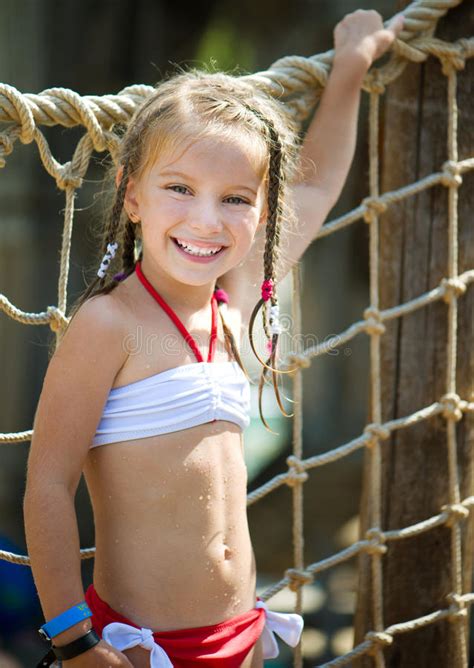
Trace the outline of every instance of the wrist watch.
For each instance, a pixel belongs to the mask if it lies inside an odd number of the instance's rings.
[[[74,658],[93,647],[100,642],[100,638],[95,630],[92,627],[86,634],[66,645],[59,647],[52,645],[48,652],[38,664],[36,668],[47,668],[53,664],[58,659],[65,660]]]

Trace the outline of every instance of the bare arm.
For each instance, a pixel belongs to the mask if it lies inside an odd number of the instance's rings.
[[[402,14],[396,15],[385,29],[380,15],[372,10],[358,10],[346,16],[334,29],[335,53],[332,68],[319,105],[300,149],[301,178],[290,185],[290,196],[297,221],[296,231],[285,239],[285,254],[281,256],[275,274],[277,283],[283,279],[317,237],[320,229],[337,200],[345,183],[355,150],[362,81],[372,62],[388,49],[404,25]],[[258,230],[251,250],[244,262],[229,271],[220,278],[220,284],[229,292],[232,302],[240,308],[244,322],[248,321],[259,296],[258,292],[263,280],[262,258],[265,244],[265,235]]]
[[[74,605],[84,601],[84,591],[81,575],[79,536],[74,504],[74,498],[62,484],[55,484],[34,487],[31,483],[25,494],[23,509],[28,550],[33,574],[45,619],[50,620]],[[90,618],[76,624],[54,638],[54,644],[58,646],[64,645],[85,634],[92,626]]]
[[[29,454],[24,507],[26,541],[34,579],[45,618],[49,620],[85,599],[81,575],[79,536],[74,500],[85,460],[111,386],[127,355],[123,347],[123,318],[117,317],[112,296],[107,295],[94,298],[83,305],[72,321],[48,367],[35,417],[32,440]],[[54,638],[54,645],[63,645],[83,635],[91,626],[90,618],[82,621]]]
[[[344,184],[354,155],[356,140],[362,81],[372,62],[381,56],[391,45],[403,26],[403,15],[396,15],[385,30],[380,15],[375,11],[358,10],[345,16],[336,26],[334,32],[335,51],[333,65],[318,108],[307,132],[300,152],[304,186],[314,186],[325,201],[336,202]]]

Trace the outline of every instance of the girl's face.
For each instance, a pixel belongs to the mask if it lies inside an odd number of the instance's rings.
[[[250,249],[259,223],[264,223],[266,218],[266,190],[264,181],[257,175],[248,154],[236,144],[215,139],[205,138],[189,144],[183,149],[158,159],[137,183],[130,179],[125,200],[125,206],[129,214],[135,214],[141,222],[143,250],[144,257],[179,282],[195,286],[206,285],[236,266],[244,259]],[[208,261],[198,261],[178,246],[176,240],[207,249],[223,248]]]

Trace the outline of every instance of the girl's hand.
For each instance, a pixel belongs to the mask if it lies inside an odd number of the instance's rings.
[[[63,668],[133,668],[133,665],[125,655],[103,640],[100,640],[100,642],[92,648],[87,650],[75,658],[61,662]]]
[[[384,54],[391,46],[403,27],[404,17],[401,13],[395,15],[385,29],[382,18],[376,10],[363,10],[359,9],[345,16],[336,26],[334,30],[334,36],[335,52],[334,61],[343,61],[347,67],[356,67],[367,71],[375,60]]]

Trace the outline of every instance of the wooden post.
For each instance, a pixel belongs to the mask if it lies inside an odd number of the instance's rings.
[[[396,81],[388,86],[382,103],[380,147],[381,167],[381,192],[394,190],[440,170],[447,158],[448,109],[447,100],[447,80],[437,59],[430,57],[424,65],[410,64]],[[380,220],[380,310],[406,302],[436,287],[448,273],[448,188],[436,186],[390,207]],[[382,421],[404,417],[439,400],[447,391],[448,304],[441,300],[387,323],[381,339]],[[447,420],[440,415],[394,432],[389,440],[382,442],[382,531],[399,529],[439,514],[442,505],[449,502],[448,481]],[[452,591],[451,570],[452,562],[451,529],[441,526],[414,537],[388,542],[388,552],[382,557],[383,577],[383,626],[404,622],[449,607],[446,595]],[[459,623],[467,635],[469,615],[466,622],[444,619],[415,631],[397,634],[392,645],[384,649],[385,666],[408,668],[468,668],[461,651],[462,642],[455,629]],[[460,398],[472,401],[474,388],[474,287],[472,283],[458,301],[458,324],[456,389]],[[460,160],[474,156],[474,114],[472,100],[474,77],[474,59],[467,59],[464,71],[458,72],[457,100],[459,109],[458,146]],[[474,268],[474,176],[472,172],[463,175],[463,183],[459,189],[459,232],[458,273]],[[473,493],[474,417],[471,412],[455,423],[461,500]],[[367,631],[373,629],[370,557],[364,553],[359,560],[358,601],[355,622],[355,645],[362,642]],[[441,20],[436,31],[436,37],[450,42],[474,33],[472,3],[465,2]],[[473,548],[473,513],[462,524],[462,559],[463,593],[472,591]],[[367,513],[369,500],[368,457],[367,451],[361,507],[361,539],[368,528]],[[373,658],[365,657],[350,664],[360,668],[375,666]]]

